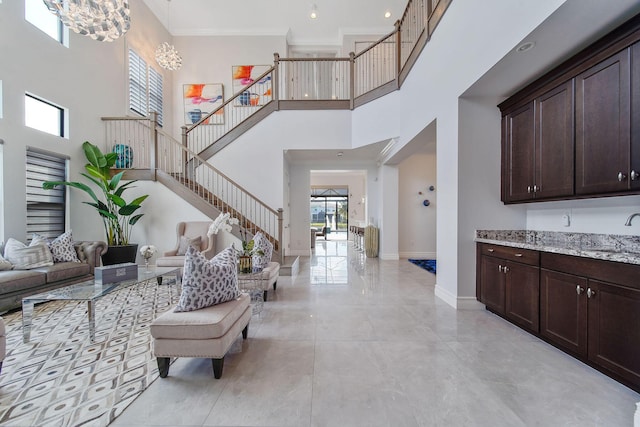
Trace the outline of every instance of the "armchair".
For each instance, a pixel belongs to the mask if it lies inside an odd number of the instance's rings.
[[[186,251],[190,245],[196,246],[207,259],[211,259],[215,254],[215,235],[208,236],[207,233],[212,221],[192,221],[188,222],[179,222],[176,227],[177,240],[174,248],[170,251],[164,252],[163,256],[158,258],[156,262],[156,266],[171,267],[183,267],[185,258]]]

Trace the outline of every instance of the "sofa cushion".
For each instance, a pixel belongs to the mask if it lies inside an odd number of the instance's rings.
[[[73,262],[59,262],[50,266],[34,269],[37,271],[43,272],[46,276],[46,282],[49,283],[66,280],[94,273],[91,268],[87,263]]]
[[[253,267],[260,270],[266,267],[271,260],[273,251],[273,245],[266,237],[262,232],[258,232],[253,236],[254,246],[254,252],[261,251],[262,255],[255,253],[252,257],[252,261]]]
[[[39,241],[33,242],[28,246],[15,239],[11,238],[6,242],[4,257],[13,265],[15,270],[23,270],[53,265],[53,257],[46,243]]]
[[[11,270],[9,271],[5,271],[0,274],[0,294],[7,294],[44,285],[46,282],[46,273],[35,270]]]
[[[154,320],[150,328],[152,336],[157,339],[193,339],[197,340],[218,338],[223,336],[243,313],[249,305],[250,299],[249,294],[241,294],[238,298],[227,302],[186,313],[181,312],[167,311]]]
[[[174,310],[178,312],[191,311],[218,304],[235,299],[238,295],[237,276],[237,252],[231,247],[224,250],[208,261],[196,247],[189,246],[185,258],[182,285],[182,292],[178,304]]]
[[[9,270],[13,269],[13,265],[1,255],[0,256],[0,271]]]
[[[178,249],[176,255],[181,256],[186,254],[188,248],[192,246],[199,250],[201,248],[202,240],[201,236],[197,236],[192,238],[185,236],[181,236],[180,239]]]
[[[54,263],[63,262],[80,262],[80,261],[75,250],[71,231],[67,231],[49,242],[48,246],[52,253]]]

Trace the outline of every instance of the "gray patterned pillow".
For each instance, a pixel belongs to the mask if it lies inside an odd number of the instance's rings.
[[[15,270],[24,270],[53,265],[53,260],[52,255],[45,242],[40,241],[32,242],[28,247],[23,243],[10,237],[5,246],[4,258],[13,264]]]
[[[179,312],[193,311],[232,300],[239,296],[237,281],[237,252],[231,247],[224,250],[208,261],[196,247],[190,246],[186,250],[182,284],[182,292],[178,303],[174,311]]]
[[[181,236],[180,239],[178,249],[176,255],[181,256],[186,254],[188,247],[193,246],[200,251],[201,245],[201,240],[202,240],[201,236],[197,236],[193,238],[190,238],[186,236]]]
[[[263,256],[257,253],[252,256],[252,264],[255,269],[261,270],[267,267],[272,258],[273,250],[273,245],[266,237],[262,232],[258,232],[253,236],[254,246],[254,250],[262,250]]]
[[[50,241],[35,233],[33,235],[32,242],[44,240],[52,253],[53,261],[54,263],[63,262],[80,262],[74,246],[71,230],[62,234],[51,241]]]

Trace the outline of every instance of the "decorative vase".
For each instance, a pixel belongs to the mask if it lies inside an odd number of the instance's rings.
[[[113,152],[117,154],[118,156],[115,163],[115,167],[120,169],[127,168],[131,168],[133,161],[133,150],[130,146],[122,144],[115,144],[113,148]]]
[[[253,272],[252,271],[252,257],[250,256],[240,256],[239,259],[239,272],[244,274]]]
[[[147,273],[151,272],[149,266],[149,258],[144,258],[145,264],[145,272],[147,272]]]

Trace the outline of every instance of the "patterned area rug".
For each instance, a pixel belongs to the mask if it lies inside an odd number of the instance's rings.
[[[436,260],[430,259],[409,259],[408,261],[434,274],[436,274]]]
[[[109,294],[98,301],[96,307],[96,342],[90,342],[86,303],[56,301],[37,305],[34,310],[30,343],[22,343],[21,311],[4,315],[7,333],[7,353],[0,376],[0,426],[106,426],[118,416],[158,375],[156,362],[152,355],[149,327],[153,319],[176,304],[180,295],[180,285],[166,276],[161,287],[153,280]]]

